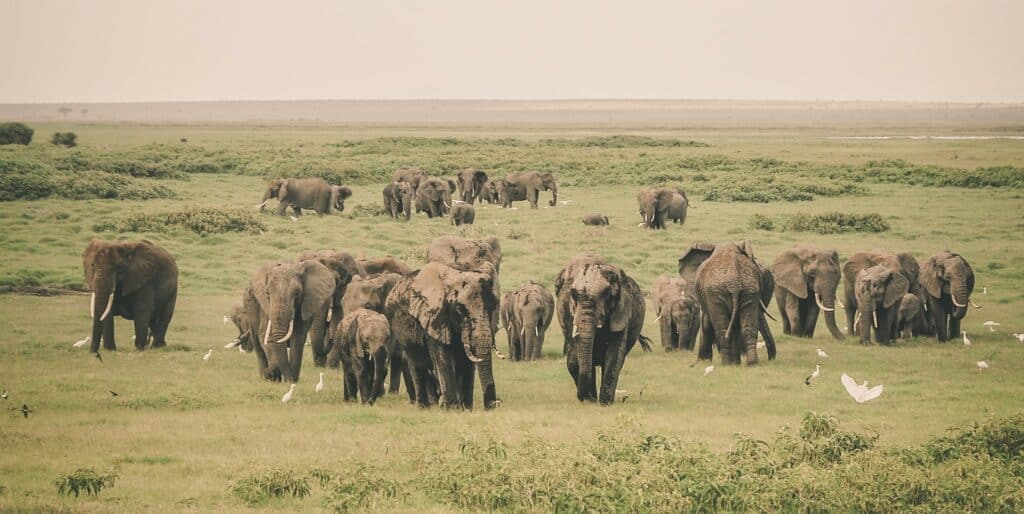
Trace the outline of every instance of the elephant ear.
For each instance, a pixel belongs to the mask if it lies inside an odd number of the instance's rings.
[[[434,339],[446,344],[450,343],[449,334],[442,315],[446,302],[446,285],[447,279],[443,265],[436,263],[427,263],[413,279],[411,286],[412,292],[409,299],[409,313],[416,318],[421,327]]]
[[[156,248],[148,241],[144,240],[128,247],[124,255],[127,266],[125,278],[122,289],[122,295],[127,295],[137,290],[150,281],[158,270],[158,257]]]
[[[280,185],[278,192],[278,200],[283,202],[287,197],[288,193],[287,188],[288,190],[288,179],[282,179]]]
[[[301,274],[300,280],[303,286],[303,296],[301,306],[303,320],[309,320],[315,313],[323,308],[334,293],[336,281],[333,272],[317,260],[299,263]]]
[[[806,277],[803,271],[803,261],[796,251],[788,250],[780,254],[774,262],[771,270],[775,279],[775,283],[794,295],[802,299],[807,299],[807,286]]]
[[[740,251],[754,261],[755,257],[753,250],[752,245],[749,240],[745,240],[737,243],[736,244]]]
[[[666,189],[658,190],[657,197],[657,202],[658,210],[662,211],[666,211],[670,208],[673,197],[676,193],[674,191]]]
[[[688,281],[693,282],[698,268],[714,251],[716,245],[712,243],[698,242],[693,245],[678,261],[679,275]]]
[[[609,330],[613,332],[620,332],[626,330],[632,317],[632,300],[631,296],[634,288],[631,280],[620,267],[616,271],[619,288],[618,298],[614,310],[611,314],[609,322]]]
[[[909,281],[899,272],[890,273],[889,283],[886,288],[883,297],[883,304],[886,308],[890,308],[895,304],[900,301],[909,290]]]
[[[771,302],[775,287],[777,282],[773,273],[769,268],[759,266],[760,274],[761,299],[766,308]]]
[[[447,184],[448,182],[449,188],[449,192],[452,192],[456,191],[457,185],[455,181],[451,179],[446,179]]]
[[[87,285],[91,290],[93,283],[94,271],[92,267],[97,251],[101,248],[103,243],[100,239],[93,238],[87,246],[82,255],[84,271]]]
[[[920,275],[920,268],[916,259],[910,253],[897,253],[897,258],[904,273],[908,280],[917,280]]]
[[[929,295],[935,298],[941,297],[941,286],[937,268],[936,258],[933,256],[921,266],[921,271],[919,275],[919,281]]]

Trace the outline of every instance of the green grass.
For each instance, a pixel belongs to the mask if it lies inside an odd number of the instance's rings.
[[[110,173],[165,187],[177,198],[130,200],[50,198],[0,202],[0,286],[30,285],[72,289],[82,287],[81,251],[92,237],[148,238],[175,254],[180,271],[179,302],[165,351],[106,353],[103,366],[70,344],[88,333],[88,296],[0,295],[0,387],[10,391],[0,421],[0,510],[247,510],[249,501],[228,491],[231,484],[280,469],[308,478],[311,494],[257,500],[268,510],[335,510],[363,497],[353,510],[484,510],[494,506],[463,497],[438,470],[464,473],[482,466],[515,470],[524,484],[530,476],[567,479],[555,464],[587,460],[604,436],[627,452],[650,436],[672,448],[650,466],[688,456],[749,450],[735,432],[777,446],[776,431],[801,424],[806,412],[828,412],[848,432],[878,437],[865,461],[849,461],[815,481],[820,469],[798,466],[779,483],[811,496],[816,488],[849,480],[857,466],[894,466],[888,451],[919,452],[949,427],[1020,413],[1024,349],[1008,333],[1024,331],[1024,201],[1018,179],[1024,156],[1017,142],[839,141],[804,135],[673,134],[658,130],[625,138],[594,131],[510,131],[131,126],[73,125],[81,146],[69,150],[38,142],[21,151],[47,168],[78,151]],[[924,257],[947,248],[967,256],[977,273],[976,303],[964,324],[974,344],[970,347],[921,339],[883,347],[834,342],[825,331],[810,341],[782,337],[778,324],[779,358],[752,369],[719,367],[707,378],[691,354],[630,354],[619,385],[632,393],[628,402],[605,408],[577,403],[564,363],[556,325],[549,334],[542,361],[527,364],[498,361],[495,372],[502,407],[492,412],[421,411],[392,396],[370,407],[341,402],[340,372],[327,372],[328,391],[315,395],[315,368],[308,362],[294,402],[280,404],[286,386],[257,380],[254,357],[220,349],[236,335],[221,322],[259,262],[292,257],[302,250],[331,247],[369,256],[390,254],[420,265],[430,240],[444,234],[500,237],[504,251],[501,284],[508,289],[532,278],[549,286],[565,260],[584,249],[602,252],[647,288],[659,274],[674,274],[678,257],[693,241],[750,239],[763,262],[799,241],[837,249],[842,256],[879,246]],[[471,166],[508,170],[545,163],[561,177],[567,205],[533,211],[522,201],[514,211],[477,206],[477,224],[460,228],[419,215],[404,224],[375,215],[387,167],[424,162],[438,172]],[[685,226],[656,231],[639,229],[635,195],[639,185],[665,181],[697,192],[736,177],[767,177],[812,191],[814,169],[838,170],[833,183],[856,185],[855,194],[812,193],[813,201],[723,202],[696,199]],[[304,168],[313,162],[351,178],[355,193],[343,214],[289,218],[255,214],[266,172]],[[755,213],[777,219],[833,213],[876,213],[892,227],[889,231],[832,233],[755,231],[747,226]],[[125,220],[147,221],[180,212],[220,212],[249,211],[264,228],[257,233],[182,229]],[[94,497],[64,498],[55,493],[54,479],[77,468],[117,469],[117,486]],[[1002,182],[970,188],[922,186],[920,176],[957,177],[959,169],[998,168]],[[1006,484],[1005,464],[956,460],[954,468],[918,469],[910,479],[954,476],[957,469],[994,473],[991,491]],[[863,406],[852,401],[838,383],[842,372],[886,386],[882,398]],[[806,388],[802,379],[815,367],[817,346],[829,351],[818,384]],[[903,158],[906,163],[883,165],[901,179],[861,177],[880,162]],[[583,227],[581,217],[596,210],[610,217],[609,227]],[[128,349],[131,324],[117,319],[118,343]],[[973,363],[994,354],[991,369],[979,373]],[[644,334],[657,338],[653,314],[648,312]],[[521,495],[511,489],[492,493],[510,503]],[[762,504],[738,503],[720,507],[756,511]],[[492,442],[506,454],[504,462],[486,453]],[[181,137],[190,138],[185,150],[165,150]],[[997,334],[981,326],[988,319],[1003,322]],[[35,410],[27,420],[17,410],[24,402]],[[708,483],[726,468],[708,467]],[[435,480],[413,480],[425,468]],[[210,347],[215,357],[205,365],[201,357]],[[35,127],[40,134],[68,127]],[[841,511],[865,507],[830,504]]]

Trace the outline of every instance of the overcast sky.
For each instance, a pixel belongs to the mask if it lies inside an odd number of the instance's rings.
[[[524,0],[508,1],[375,1],[59,0],[0,0],[0,103],[268,99],[429,99],[652,98],[950,101],[1024,101],[1024,0],[867,0],[681,1]]]

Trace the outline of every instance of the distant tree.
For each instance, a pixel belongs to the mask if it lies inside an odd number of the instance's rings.
[[[88,114],[89,110],[87,108],[83,108],[79,110],[83,118]]]
[[[4,123],[0,125],[0,145],[17,144],[28,145],[31,141],[34,133],[33,129],[22,123],[16,122]]]
[[[188,141],[188,139],[184,137],[182,137],[181,139],[180,137],[180,142],[183,143],[187,143]]]
[[[77,135],[72,132],[55,132],[52,136],[50,142],[55,145],[60,146],[64,146],[68,148],[74,147],[78,144],[76,143]]]
[[[72,108],[65,106],[63,106],[57,109],[62,115],[66,120],[68,113],[72,112]]]

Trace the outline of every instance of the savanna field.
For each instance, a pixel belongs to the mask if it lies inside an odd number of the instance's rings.
[[[1024,140],[834,139],[810,130],[767,131],[599,130],[542,128],[360,128],[36,123],[33,144],[0,146],[0,386],[9,392],[0,412],[0,510],[11,511],[435,511],[931,511],[1020,512],[1024,509],[1024,348],[1011,334],[1024,332]],[[416,409],[404,395],[386,397],[372,406],[342,402],[341,372],[328,369],[326,392],[314,393],[317,370],[308,355],[294,401],[280,402],[288,386],[259,379],[254,355],[222,349],[238,332],[222,321],[260,263],[329,247],[368,257],[392,255],[418,268],[432,239],[447,234],[499,238],[504,253],[499,282],[506,291],[532,278],[548,287],[569,257],[586,250],[601,253],[647,289],[660,274],[676,275],[677,258],[695,241],[749,241],[764,264],[797,242],[836,249],[843,259],[856,251],[883,248],[925,258],[947,248],[966,257],[976,273],[975,303],[963,323],[973,345],[919,338],[885,346],[861,346],[855,336],[836,342],[820,322],[814,340],[793,339],[772,321],[779,357],[750,368],[719,365],[707,377],[694,352],[664,353],[650,305],[643,332],[654,341],[653,353],[631,352],[618,382],[630,399],[608,407],[579,403],[565,366],[557,320],[551,324],[540,362],[494,361],[500,408],[467,412]],[[130,321],[116,319],[119,352],[103,352],[104,364],[71,344],[89,335],[90,321],[81,254],[90,239],[149,239],[174,254],[180,272],[178,299],[166,349],[135,352]],[[476,224],[459,227],[417,213],[408,224],[383,216],[381,190],[396,168],[415,165],[441,178],[474,166],[497,178],[521,170],[551,170],[567,203],[530,210],[524,201],[511,210],[477,204]],[[320,176],[355,190],[343,213],[292,219],[255,211],[268,177]],[[692,202],[686,224],[655,232],[638,227],[636,192],[656,184],[684,188]],[[839,384],[842,372],[885,388],[879,399],[858,405]],[[46,136],[58,130],[77,133],[77,148],[53,147]],[[610,217],[609,227],[583,227],[581,217],[595,211]],[[60,494],[77,483],[103,484],[98,494]],[[818,363],[823,371],[814,386],[803,381]],[[990,319],[1002,324],[993,333],[982,324]],[[496,346],[507,350],[503,331]]]

